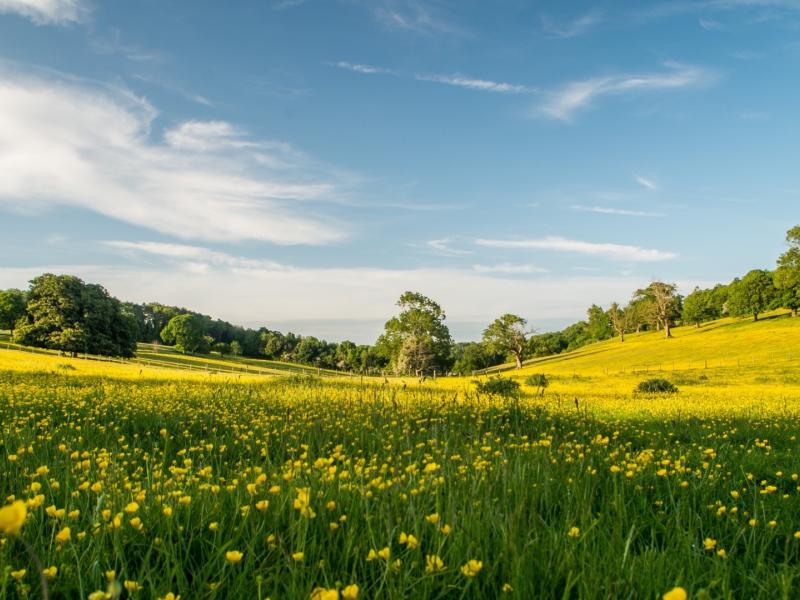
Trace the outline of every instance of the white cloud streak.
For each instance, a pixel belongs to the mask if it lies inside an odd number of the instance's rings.
[[[642,262],[660,261],[676,258],[678,254],[634,246],[605,243],[594,243],[576,240],[570,240],[562,237],[550,236],[541,239],[525,240],[493,240],[479,239],[474,242],[478,245],[489,247],[520,249],[541,249],[592,255],[615,260]]]
[[[438,240],[432,240],[425,242],[425,245],[436,252],[436,253],[451,256],[461,256],[471,254],[472,252],[464,250],[460,250],[454,249],[448,246],[451,240],[448,238]]]
[[[88,12],[88,8],[82,0],[0,0],[0,13],[15,13],[30,19],[38,25],[65,25],[82,21]]]
[[[548,273],[548,270],[531,264],[515,265],[508,263],[503,263],[492,266],[488,266],[477,264],[472,267],[477,271],[483,273],[494,273],[517,274],[544,273]]]
[[[439,83],[481,91],[500,93],[535,93],[539,89],[525,86],[457,75],[435,75],[415,74],[410,76],[415,80]],[[398,76],[402,75],[390,69],[340,61],[335,66],[355,72],[367,74],[390,74]]]
[[[285,270],[289,268],[273,261],[242,258],[201,247],[170,243],[148,242],[105,241],[104,245],[130,255],[142,253],[153,255],[178,262],[194,265],[230,267],[237,269],[254,269]]]
[[[554,37],[563,38],[568,38],[577,36],[582,34],[602,20],[602,13],[599,11],[593,11],[565,25],[559,26],[550,17],[542,16],[542,25],[545,32]]]
[[[552,118],[571,123],[574,112],[591,105],[596,98],[607,95],[622,95],[635,92],[672,89],[707,83],[713,80],[713,75],[707,71],[699,68],[671,63],[664,64],[672,71],[659,74],[649,74],[637,76],[616,76],[596,78],[569,83],[560,90],[549,92],[546,101],[535,107],[533,115]]]
[[[663,217],[667,215],[661,213],[657,213],[637,211],[604,207],[589,207],[577,205],[570,207],[574,210],[609,214],[613,214],[648,217]]]
[[[635,175],[635,178],[637,182],[651,190],[659,190],[658,186],[652,181],[641,176]]]
[[[183,123],[165,132],[163,142],[152,142],[151,125],[158,112],[146,101],[125,90],[95,87],[82,83],[14,77],[0,73],[0,207],[11,211],[40,212],[59,205],[90,210],[113,218],[184,239],[227,240],[255,239],[281,244],[327,244],[347,235],[344,226],[316,217],[305,202],[301,213],[298,201],[328,201],[342,198],[342,181],[284,144],[253,140],[232,125],[221,121]]]

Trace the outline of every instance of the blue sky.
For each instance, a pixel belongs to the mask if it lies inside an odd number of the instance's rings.
[[[120,299],[184,305],[233,322],[367,343],[374,341],[402,291],[419,291],[441,302],[456,340],[478,339],[485,324],[506,311],[520,314],[545,331],[582,319],[588,306],[626,300],[653,277],[677,282],[684,292],[773,265],[787,229],[800,222],[800,176],[797,147],[800,97],[800,3],[786,0],[636,3],[370,0],[283,0],[248,2],[101,2],[97,0],[0,0],[0,287],[26,287],[28,279],[45,271],[73,274],[104,285]]]

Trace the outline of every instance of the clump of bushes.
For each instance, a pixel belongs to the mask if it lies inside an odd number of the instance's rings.
[[[537,373],[533,374],[526,378],[525,385],[536,388],[543,394],[545,389],[549,386],[549,382],[547,378],[544,373]]]
[[[665,379],[655,378],[643,381],[639,383],[635,391],[640,393],[655,394],[670,394],[678,392],[678,388],[674,386],[671,382]]]
[[[478,393],[504,395],[509,395],[519,389],[520,385],[518,382],[511,379],[498,376],[489,379],[485,381],[475,381]]]

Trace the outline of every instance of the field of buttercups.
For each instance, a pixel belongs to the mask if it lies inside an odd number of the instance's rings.
[[[392,598],[701,598],[792,598],[800,594],[800,458],[798,452],[800,388],[780,382],[782,372],[763,367],[759,376],[719,372],[716,377],[684,374],[678,395],[642,396],[631,392],[642,376],[556,378],[543,396],[527,386],[512,397],[478,395],[468,380],[352,381],[306,377],[261,378],[151,374],[128,367],[72,365],[67,359],[33,358],[10,352],[0,361],[0,491],[6,507],[0,520],[1,598],[39,598],[44,590],[26,542],[41,561],[50,598],[108,598],[165,599],[234,598],[314,600]]]

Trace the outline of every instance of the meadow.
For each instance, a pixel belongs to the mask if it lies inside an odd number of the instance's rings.
[[[342,598],[659,598],[679,586],[692,598],[792,598],[800,594],[800,457],[798,451],[800,388],[789,353],[799,319],[778,318],[754,324],[723,323],[703,331],[676,330],[676,340],[664,342],[653,333],[639,335],[622,345],[614,340],[507,373],[521,382],[531,373],[546,371],[552,383],[543,394],[527,385],[511,397],[479,395],[470,378],[410,379],[357,379],[295,375],[268,377],[166,371],[0,350],[0,491],[7,504],[24,501],[28,515],[21,532],[45,567],[51,598],[281,598],[327,600]],[[1,598],[41,598],[36,567],[16,535],[0,539]],[[630,368],[645,353],[648,365],[720,357],[722,365],[661,371],[681,390],[673,395],[636,395],[635,386],[654,373]],[[759,347],[755,365],[733,360]],[[653,350],[675,341],[673,350],[653,358]]]

